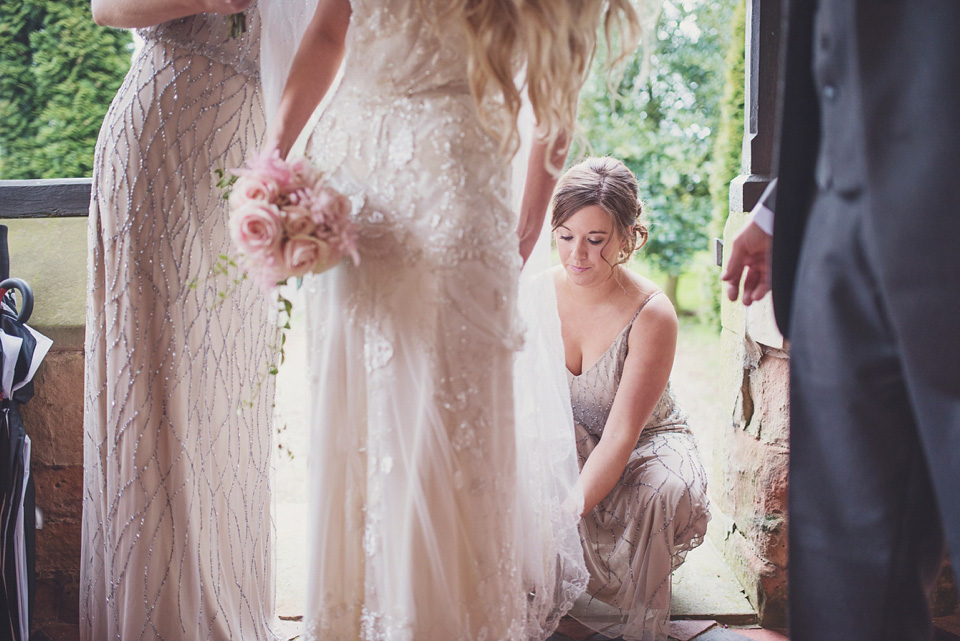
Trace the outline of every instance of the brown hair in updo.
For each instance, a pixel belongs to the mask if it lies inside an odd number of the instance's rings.
[[[615,264],[621,264],[627,261],[634,252],[645,244],[648,237],[647,228],[641,223],[642,207],[637,180],[632,172],[619,160],[609,157],[587,159],[572,167],[560,177],[551,201],[553,231],[561,226],[572,216],[586,207],[598,206],[610,216],[618,236],[625,241],[624,249],[617,257]]]

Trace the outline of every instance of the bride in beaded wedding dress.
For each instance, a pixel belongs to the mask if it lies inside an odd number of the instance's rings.
[[[343,79],[306,143],[306,154],[352,202],[360,260],[305,279],[312,406],[310,549],[304,632],[308,640],[500,641],[545,638],[586,583],[576,526],[576,463],[571,432],[519,443],[512,372],[522,339],[516,304],[520,266],[539,234],[554,179],[546,165],[562,163],[562,132],[572,128],[577,93],[591,58],[605,2],[396,0],[322,0],[303,14],[264,1],[264,57],[283,71],[263,77],[290,77],[275,107],[265,86],[270,124],[268,143],[285,155],[332,82],[343,58]],[[516,135],[520,92],[513,82],[525,60],[530,102],[544,135],[532,144],[519,225],[512,209],[510,149]],[[614,19],[635,26],[628,2],[611,2]],[[544,483],[531,483],[525,475],[544,474]],[[556,481],[569,471],[569,485]]]

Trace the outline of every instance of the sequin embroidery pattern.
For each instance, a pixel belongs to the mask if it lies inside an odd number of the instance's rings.
[[[354,1],[342,82],[309,139],[306,153],[328,176],[334,187],[351,197],[359,233],[360,265],[345,264],[305,282],[310,327],[325,328],[312,336],[310,368],[319,386],[312,412],[312,549],[304,635],[307,639],[385,641],[440,639],[455,641],[507,641],[524,639],[524,595],[512,528],[516,495],[516,464],[511,364],[520,341],[515,307],[520,261],[509,198],[509,163],[480,122],[467,85],[467,63],[460,28],[441,0]]]
[[[181,640],[272,639],[273,587],[271,556],[270,487],[272,379],[264,374],[276,341],[266,298],[250,283],[242,283],[222,302],[218,294],[231,288],[227,279],[212,276],[217,256],[229,250],[226,209],[213,169],[239,166],[261,143],[264,127],[258,78],[259,22],[252,8],[246,35],[230,39],[226,17],[200,14],[139,31],[145,42],[105,118],[97,146],[89,224],[89,277],[87,310],[82,583],[80,587],[80,632],[85,641],[148,639]]]

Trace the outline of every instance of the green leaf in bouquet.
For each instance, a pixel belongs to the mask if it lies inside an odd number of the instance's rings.
[[[232,192],[232,188],[238,179],[240,177],[232,172],[228,172],[221,168],[215,168],[214,172],[217,177],[216,187],[224,191],[221,196],[222,199],[228,199]]]

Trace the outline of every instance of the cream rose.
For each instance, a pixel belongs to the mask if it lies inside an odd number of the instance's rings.
[[[331,266],[330,261],[332,254],[330,247],[327,243],[312,236],[303,235],[289,238],[283,248],[283,260],[286,271],[293,277],[300,277],[311,272],[320,272]]]

